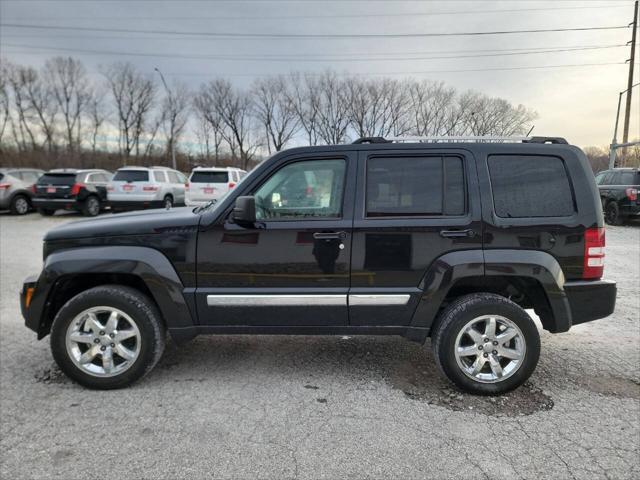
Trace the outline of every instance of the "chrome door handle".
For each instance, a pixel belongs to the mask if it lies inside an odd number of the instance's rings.
[[[444,230],[440,231],[440,236],[447,238],[471,238],[475,236],[474,230],[470,229],[464,230]]]
[[[313,233],[313,238],[317,240],[328,240],[337,239],[342,240],[346,238],[346,232],[341,231],[339,232],[317,232]]]

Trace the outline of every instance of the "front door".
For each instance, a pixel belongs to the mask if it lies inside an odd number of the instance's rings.
[[[353,154],[328,155],[315,154],[302,157],[290,157],[279,163],[252,184],[246,185],[242,194],[255,196],[257,222],[253,228],[245,228],[233,223],[228,214],[198,236],[197,307],[201,325],[262,326],[335,326],[348,324],[347,296],[350,280],[351,237],[357,157]]]

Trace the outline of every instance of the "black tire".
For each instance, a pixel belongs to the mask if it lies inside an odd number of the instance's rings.
[[[173,207],[174,203],[173,198],[171,195],[166,195],[163,199],[163,208],[169,209]]]
[[[55,210],[48,209],[42,208],[38,208],[38,212],[42,215],[45,216],[53,216],[55,212]]]
[[[53,356],[57,364],[66,375],[85,387],[104,390],[126,387],[144,376],[154,367],[161,357],[165,346],[166,332],[159,312],[153,301],[136,289],[115,285],[104,285],[87,290],[70,299],[57,313],[51,329],[51,347]],[[76,316],[88,309],[96,306],[103,306],[117,308],[131,317],[138,327],[141,342],[139,354],[128,369],[117,375],[108,377],[99,377],[84,371],[74,363],[66,347],[66,332]]]
[[[82,214],[85,216],[89,216],[91,217],[96,216],[100,213],[101,207],[100,199],[96,195],[91,195],[86,198],[83,204],[82,209]]]
[[[10,211],[12,215],[24,215],[28,213],[31,209],[29,198],[26,195],[18,194],[11,199],[10,207]]]
[[[605,219],[608,224],[616,226],[622,225],[624,223],[624,219],[620,213],[619,207],[616,201],[611,201],[606,205],[604,213]]]
[[[440,370],[449,380],[461,389],[470,393],[484,395],[495,395],[504,393],[519,387],[528,379],[535,369],[539,358],[540,350],[540,337],[536,326],[530,317],[521,307],[504,297],[488,293],[479,293],[464,296],[459,298],[446,307],[437,320],[432,332],[432,346],[435,359]],[[509,319],[520,329],[526,348],[524,358],[517,369],[509,376],[494,383],[484,383],[465,374],[457,362],[455,353],[457,336],[465,326],[472,320],[483,315],[497,315]]]

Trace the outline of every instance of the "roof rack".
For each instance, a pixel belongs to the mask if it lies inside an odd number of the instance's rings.
[[[542,136],[530,137],[502,136],[446,136],[416,137],[408,136],[406,137],[392,137],[387,139],[382,137],[363,137],[354,141],[353,144],[369,144],[392,143],[467,143],[471,142],[482,143],[529,143],[544,144],[548,143],[553,144],[569,144],[563,137],[540,137]]]

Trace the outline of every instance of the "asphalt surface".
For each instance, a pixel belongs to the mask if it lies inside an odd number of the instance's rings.
[[[77,386],[57,369],[50,354],[48,339],[37,343],[34,333],[24,328],[17,297],[23,278],[41,269],[41,237],[48,228],[79,217],[72,215],[43,218],[36,214],[20,217],[0,216],[0,479],[37,478],[435,478],[576,479],[583,478],[640,479],[640,227],[608,227],[605,276],[618,282],[619,293],[616,313],[609,318],[573,328],[569,333],[554,335],[543,332],[540,364],[527,385],[504,397],[482,398],[460,393],[439,378],[429,349],[396,337],[285,337],[235,336],[201,337],[179,348],[170,343],[155,370],[132,388],[107,392],[90,391]]]

